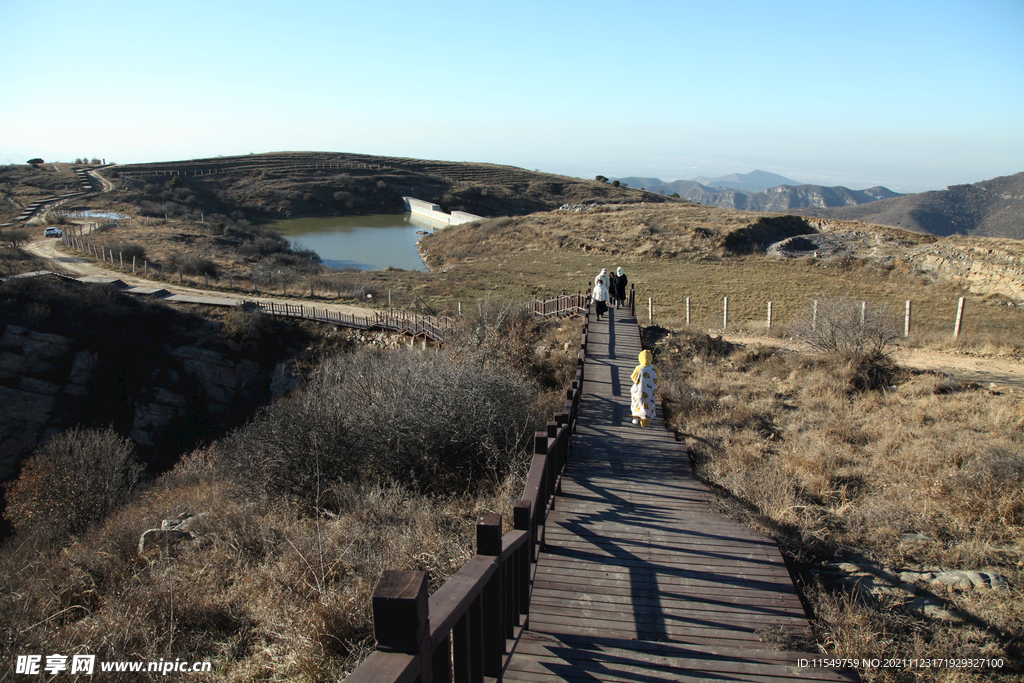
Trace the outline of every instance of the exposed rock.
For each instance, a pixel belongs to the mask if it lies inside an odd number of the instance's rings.
[[[985,571],[944,571],[937,568],[916,566],[899,570],[879,566],[864,558],[853,561],[827,565],[811,572],[824,581],[839,585],[864,600],[880,600],[890,603],[902,604],[904,608],[917,612],[928,618],[959,623],[968,618],[944,599],[928,591],[929,587],[949,587],[966,591],[1004,590],[1008,588],[1007,579],[997,573]]]
[[[186,511],[174,518],[162,520],[160,528],[149,529],[141,535],[138,546],[138,554],[143,557],[159,551],[161,555],[167,554],[183,542],[192,541],[195,537],[194,532],[200,523],[207,517],[208,513],[194,514]]]
[[[193,536],[188,530],[170,529],[151,529],[143,532],[138,545],[138,555],[144,556],[159,550],[162,554],[168,553],[181,542],[193,540]]]
[[[208,516],[207,512],[196,514],[188,512],[183,512],[175,518],[161,520],[161,529],[166,530],[191,531]]]
[[[75,353],[71,371],[68,377],[68,381],[73,384],[84,385],[88,383],[99,363],[99,358],[98,353],[84,350]]]
[[[214,351],[192,347],[180,347],[171,351],[172,355],[178,358],[188,373],[200,382],[204,391],[212,400],[220,403],[229,404],[235,400],[238,392],[252,389],[257,384],[259,377],[259,364],[248,359],[236,361],[228,359],[222,354]]]
[[[302,380],[297,368],[293,362],[282,362],[277,365],[274,370],[270,379],[270,392],[273,397],[276,398],[287,394],[300,385]]]
[[[1000,574],[984,571],[948,571],[937,574],[931,581],[932,584],[940,584],[966,591],[975,590],[982,592],[990,590],[1004,590],[1008,588],[1008,581]]]

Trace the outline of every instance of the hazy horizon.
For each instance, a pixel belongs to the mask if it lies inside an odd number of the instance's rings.
[[[330,151],[504,164],[572,176],[648,176],[668,180],[765,170],[808,183],[914,192],[989,179],[1024,171],[1024,3],[1013,0],[890,3],[871,0],[851,8],[802,0],[768,4],[747,0],[728,3],[654,2],[635,8],[600,2],[485,4],[464,2],[359,4],[302,0],[292,3],[180,0],[172,9],[124,0],[100,0],[84,5],[63,0],[0,0],[0,42],[5,48],[0,114],[0,162],[23,163],[32,156],[67,161],[86,155],[120,163],[168,161],[275,151]]]

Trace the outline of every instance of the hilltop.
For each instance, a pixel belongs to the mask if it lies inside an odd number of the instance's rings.
[[[885,199],[866,205],[832,208],[812,208],[796,209],[795,213],[845,220],[857,220],[888,225],[918,232],[925,232],[939,236],[959,235],[1024,239],[1024,172],[967,185],[950,186],[945,190],[920,193]]]
[[[119,183],[115,197],[137,205],[151,215],[186,215],[200,208],[255,219],[403,211],[402,196],[412,196],[439,204],[444,211],[465,211],[483,216],[518,215],[554,209],[564,204],[666,202],[676,200],[599,182],[487,163],[433,161],[406,158],[323,152],[283,152],[243,156],[116,166],[106,172]],[[175,171],[191,192],[182,198],[168,194],[162,185]]]

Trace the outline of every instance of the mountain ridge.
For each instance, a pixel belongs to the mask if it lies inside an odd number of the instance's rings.
[[[1024,240],[1024,172],[965,185],[953,185],[944,190],[924,192],[883,199],[873,203],[841,207],[804,207],[792,212],[801,215],[875,223],[943,237],[954,235],[1006,238]]]
[[[682,198],[709,206],[752,211],[789,211],[802,208],[829,208],[864,204],[904,196],[880,185],[858,191],[842,186],[829,187],[793,182],[774,185],[757,191],[746,191],[721,185],[713,185],[693,180],[679,180],[667,183],[657,178],[628,177],[617,180],[631,187],[641,187],[647,191],[665,194],[678,194]],[[728,178],[740,178],[733,183],[738,186],[759,187],[770,179],[785,178],[764,172],[756,171],[749,174],[735,174],[716,179],[709,179],[709,182],[732,182]]]

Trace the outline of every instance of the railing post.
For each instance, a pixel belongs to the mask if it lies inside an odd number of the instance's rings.
[[[529,500],[521,499],[515,503],[513,510],[513,529],[527,531],[529,535],[529,539],[524,548],[527,552],[520,554],[519,559],[519,580],[516,589],[518,600],[518,614],[529,614],[531,577],[532,571],[531,566],[534,556],[535,534],[532,517],[533,511]]]
[[[500,559],[502,548],[502,523],[500,514],[492,513],[483,513],[479,515],[476,528],[477,554],[492,557],[497,565],[496,571],[483,589],[482,602],[484,616],[483,625],[483,670],[485,676],[495,677],[499,682],[502,678],[502,662],[506,649],[506,642],[504,608],[504,574]]]
[[[560,426],[557,436],[558,440],[557,448],[558,458],[556,473],[560,476],[565,466],[567,459],[568,448],[571,431],[569,424],[571,420],[571,415],[570,411],[566,411],[555,416],[556,421]],[[561,493],[559,481],[557,493]]]
[[[373,594],[372,603],[375,636],[378,650],[386,652],[397,652],[419,655],[420,683],[432,683],[432,656],[428,618],[427,577],[426,572],[384,570]]]

